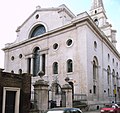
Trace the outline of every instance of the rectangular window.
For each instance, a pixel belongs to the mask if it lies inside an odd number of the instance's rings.
[[[28,67],[28,72],[30,75],[31,71],[31,58],[28,58],[28,65],[27,63]]]
[[[59,63],[55,62],[53,64],[53,74],[58,74],[58,64]]]
[[[44,73],[45,75],[45,54],[43,54],[42,57],[42,70]]]
[[[93,94],[96,94],[96,87],[97,86],[93,85]]]
[[[108,88],[108,98],[110,95],[110,90]]]

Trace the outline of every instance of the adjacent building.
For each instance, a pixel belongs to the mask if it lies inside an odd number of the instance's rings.
[[[0,113],[28,113],[30,109],[30,102],[31,86],[30,88],[31,80],[31,76],[28,74],[16,74],[5,72],[3,72],[3,69],[0,69]]]

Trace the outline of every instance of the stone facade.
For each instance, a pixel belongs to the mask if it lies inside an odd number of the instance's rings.
[[[21,69],[23,73],[28,73],[33,74],[32,81],[32,86],[38,79],[38,72],[44,72],[44,80],[49,82],[50,89],[54,87],[53,83],[57,83],[59,87],[60,87],[66,83],[65,79],[67,76],[72,87],[72,92],[74,96],[73,99],[76,101],[80,101],[84,98],[86,104],[92,105],[96,104],[99,105],[106,103],[109,103],[115,100],[113,90],[117,90],[117,97],[116,97],[119,102],[120,98],[120,94],[119,90],[120,84],[119,77],[120,79],[120,55],[116,49],[114,44],[110,41],[108,36],[102,30],[95,22],[87,12],[84,12],[76,16],[64,5],[59,6],[61,7],[55,8],[43,8],[37,7],[36,11],[17,29],[17,38],[15,42],[10,44],[6,44],[5,48],[3,49],[5,53],[5,71],[19,73]],[[49,98],[54,100],[55,97],[52,97],[52,93]],[[96,17],[99,16],[96,11]],[[103,9],[101,14],[104,14]],[[41,26],[41,31],[38,30]],[[104,5],[100,5],[101,8]],[[43,31],[45,33],[39,33]],[[38,33],[40,35],[35,35]],[[33,91],[33,86],[31,90]]]
[[[30,109],[30,94],[31,86],[30,88],[31,84],[30,86],[31,82],[31,76],[27,74],[24,74],[20,75],[11,73],[3,72],[2,71],[0,68],[0,112],[3,113],[4,113],[6,106],[5,108],[6,104],[6,98],[7,92],[16,92],[15,101],[15,113],[28,113]]]

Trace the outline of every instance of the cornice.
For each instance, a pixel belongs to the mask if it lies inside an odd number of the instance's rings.
[[[115,53],[114,56],[115,54],[117,58],[118,57],[120,60],[120,54],[115,47],[110,41],[106,35],[105,35],[103,31],[101,31],[101,30],[94,22],[90,16],[91,20],[90,18],[88,22],[90,22],[90,24],[88,24],[90,28],[91,28],[94,33],[94,31],[97,33],[95,33],[100,40],[101,38],[101,40],[111,51]],[[91,25],[91,26],[90,27],[90,25]]]
[[[26,40],[19,43],[13,44],[2,49],[3,50],[5,51],[10,49],[15,48],[22,45],[29,43],[31,43],[35,42],[39,40],[43,40],[48,38],[55,34],[63,31],[66,30],[66,31],[73,27],[78,27],[80,24],[80,26],[87,25],[97,36],[113,53],[114,51],[114,53],[120,60],[120,55],[118,51],[117,50],[109,40],[108,38],[100,29],[94,22],[90,16],[87,12],[84,12],[80,14],[69,23],[63,26],[50,31],[42,35],[32,38]]]

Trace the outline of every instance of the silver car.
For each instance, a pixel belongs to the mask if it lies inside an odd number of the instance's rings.
[[[45,112],[46,113],[82,113],[82,111],[78,108],[52,108],[54,109],[50,109]]]

